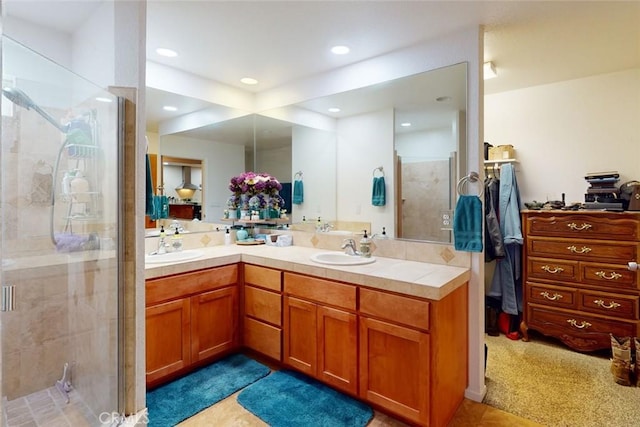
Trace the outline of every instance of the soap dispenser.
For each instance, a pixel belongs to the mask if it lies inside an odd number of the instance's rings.
[[[229,228],[227,227],[225,232],[224,239],[224,244],[226,245],[230,245],[231,243],[231,237]]]
[[[371,257],[371,240],[368,236],[366,230],[364,230],[364,235],[360,241],[360,252],[361,256],[368,258]]]
[[[175,252],[176,251],[181,251],[183,246],[182,237],[179,232],[178,229],[176,229],[172,239],[172,246]]]

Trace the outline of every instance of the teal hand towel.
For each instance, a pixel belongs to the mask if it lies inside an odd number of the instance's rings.
[[[386,195],[385,180],[383,176],[379,177],[373,177],[372,194],[372,206],[384,206],[386,203]]]
[[[482,203],[478,196],[474,195],[460,195],[456,207],[454,214],[453,228],[454,238],[454,246],[456,250],[471,252],[482,252],[483,248],[482,233],[483,222]]]
[[[295,182],[294,180],[292,203],[295,204],[302,204],[304,200],[304,189],[302,180],[296,180]]]

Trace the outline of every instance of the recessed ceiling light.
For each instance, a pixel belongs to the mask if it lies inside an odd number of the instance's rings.
[[[166,105],[168,106],[163,106],[163,110],[173,112],[177,111],[177,107],[173,106],[170,106]]]
[[[328,109],[329,112],[336,113],[341,111],[340,108],[334,107],[332,107]]]
[[[399,125],[402,127],[410,127],[412,124],[409,122],[404,122]]]
[[[111,103],[113,101],[109,98],[103,97],[96,97],[95,100],[99,102],[107,103]]]
[[[168,57],[177,57],[178,55],[179,54],[175,51],[171,49],[165,48],[157,48],[156,51],[157,54],[161,56]]]
[[[347,46],[342,45],[338,45],[331,48],[331,52],[337,55],[342,55],[346,54],[350,52],[350,48]]]
[[[256,79],[248,77],[245,77],[240,80],[240,81],[245,84],[250,85],[255,85],[259,82]]]

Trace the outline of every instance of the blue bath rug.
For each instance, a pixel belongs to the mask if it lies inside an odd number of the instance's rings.
[[[270,372],[269,368],[243,355],[237,354],[228,357],[151,391],[146,394],[149,421],[148,425],[154,427],[168,427],[173,426],[234,393],[235,392],[265,376]]]
[[[373,412],[370,407],[354,399],[334,390],[307,376],[291,371],[277,371],[247,387],[238,395],[237,399],[240,404],[272,427],[361,427],[366,425],[373,416]]]

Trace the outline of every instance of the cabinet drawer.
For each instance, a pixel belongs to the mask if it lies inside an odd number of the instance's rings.
[[[270,357],[281,362],[281,329],[258,321],[254,319],[245,317],[244,322],[243,341],[245,346]]]
[[[528,235],[546,236],[555,237],[565,237],[583,239],[598,239],[613,240],[636,241],[640,239],[640,222],[633,218],[618,218],[614,215],[605,215],[601,216],[593,215],[538,215],[527,217],[525,225]]]
[[[610,316],[632,320],[638,319],[638,296],[604,293],[593,291],[579,291],[579,309],[603,315]]]
[[[275,291],[280,292],[282,288],[281,283],[281,272],[279,271],[259,266],[244,264],[244,283],[266,288]]]
[[[537,258],[529,257],[527,260],[527,272],[528,278],[540,279],[545,280],[562,281],[577,282],[579,277],[578,261],[577,261]]]
[[[555,310],[550,308],[539,307],[534,305],[527,305],[527,317],[529,325],[547,335],[556,336],[571,347],[583,351],[590,351],[601,349],[610,348],[610,332],[616,336],[635,336],[637,322],[630,322],[607,320],[577,312]]]
[[[609,262],[626,262],[637,259],[638,244],[629,242],[611,242],[580,240],[563,240],[543,238],[529,238],[527,241],[527,248],[529,256],[575,259],[580,260],[589,260]]]
[[[179,275],[147,280],[146,283],[146,293],[145,297],[147,306],[163,301],[174,299],[219,288],[237,283],[238,271],[237,264],[192,272]]]
[[[360,313],[369,315],[388,320],[394,322],[422,329],[428,330],[430,325],[429,319],[430,313],[430,302],[382,292],[361,288],[360,291]]]
[[[281,296],[280,294],[249,286],[245,286],[244,303],[245,315],[247,315],[272,324],[277,326],[281,326],[281,315],[282,311]]]
[[[327,280],[285,272],[284,275],[284,287],[285,293],[325,304],[352,310],[356,310],[356,287]]]
[[[639,288],[638,283],[638,271],[630,271],[627,267],[622,265],[596,263],[580,262],[581,276],[581,282],[592,285],[603,286],[620,289],[627,289],[634,290]]]
[[[567,308],[576,308],[577,294],[577,290],[572,288],[559,287],[555,286],[538,284],[534,284],[526,283],[526,297],[528,302],[533,302],[537,304]]]

